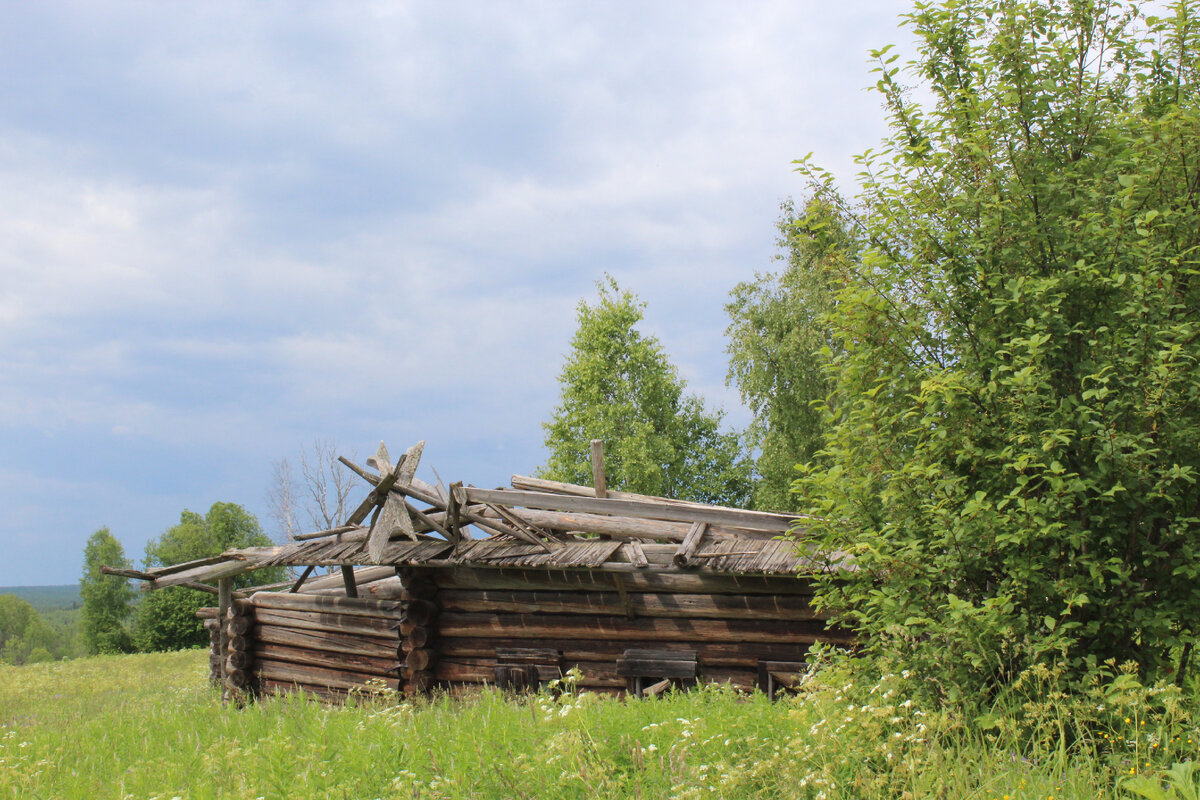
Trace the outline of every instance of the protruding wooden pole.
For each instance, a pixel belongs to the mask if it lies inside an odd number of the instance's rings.
[[[604,461],[604,445],[603,440],[593,439],[590,444],[590,449],[593,478],[593,484],[596,496],[602,498],[607,498],[607,491]]]

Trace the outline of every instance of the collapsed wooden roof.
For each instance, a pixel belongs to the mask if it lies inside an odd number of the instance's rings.
[[[803,520],[787,514],[747,510],[606,490],[601,459],[593,458],[597,486],[591,487],[513,475],[511,489],[482,489],[460,483],[431,485],[414,476],[425,442],[419,442],[392,466],[385,445],[367,463],[374,471],[339,459],[373,488],[340,528],[299,535],[287,545],[231,550],[219,556],[147,571],[108,570],[147,581],[152,589],[181,585],[211,589],[204,583],[271,566],[307,567],[300,583],[318,566],[516,567],[567,570],[704,572],[743,575],[794,575],[841,567],[837,558],[824,558],[804,546]]]

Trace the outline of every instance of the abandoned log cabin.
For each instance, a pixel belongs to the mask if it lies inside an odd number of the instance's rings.
[[[811,604],[811,583],[803,576],[843,566],[802,551],[797,542],[780,538],[797,521],[792,517],[605,490],[602,450],[593,443],[594,487],[513,476],[511,489],[486,490],[460,484],[433,486],[414,476],[423,442],[391,465],[385,446],[366,463],[375,471],[342,461],[370,485],[370,492],[342,527],[301,535],[287,545],[229,551],[222,556],[143,572],[109,570],[147,581],[151,590],[186,584],[218,594],[218,606],[200,611],[212,636],[211,676],[233,693],[304,691],[335,698],[357,690],[460,691],[485,684],[531,689],[577,669],[577,687],[613,693],[655,694],[667,688],[711,681],[770,692],[794,681],[813,642],[849,643],[847,633],[830,628]],[[233,591],[232,578],[252,570],[283,564],[297,575],[287,583]]]

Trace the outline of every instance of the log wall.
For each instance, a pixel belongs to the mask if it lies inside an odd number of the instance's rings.
[[[556,652],[562,672],[578,667],[584,688],[622,693],[628,680],[617,672],[617,660],[630,649],[695,652],[700,682],[726,683],[748,691],[761,684],[761,665],[766,662],[802,662],[810,645],[818,641],[851,642],[845,633],[825,630],[825,620],[811,607],[811,585],[795,578],[655,572],[612,573],[459,567],[408,571],[405,576],[434,584],[437,590],[433,598],[438,607],[435,676],[437,683],[450,691],[496,681],[497,653],[519,649]]]
[[[618,673],[618,661],[629,649],[695,653],[699,681],[726,683],[746,691],[762,685],[765,665],[802,662],[810,645],[819,641],[850,643],[846,633],[826,629],[824,619],[811,607],[811,585],[795,578],[694,573],[569,571],[464,567],[403,569],[359,584],[359,598],[349,598],[330,585],[315,587],[319,593],[260,592],[231,607],[224,664],[213,646],[213,678],[246,691],[284,692],[299,689],[337,699],[349,692],[388,689],[420,694],[436,688],[457,694],[509,675],[505,665],[532,672],[544,681],[577,667],[582,675],[579,687],[620,694],[626,690],[630,676]],[[208,623],[216,643],[216,619]],[[645,675],[643,685],[659,676]]]
[[[277,693],[301,690],[336,699],[355,691],[370,692],[401,689],[398,674],[403,656],[399,626],[405,622],[404,604],[399,600],[278,592],[258,592],[247,601],[253,608],[255,625],[246,633],[255,684],[262,692]]]

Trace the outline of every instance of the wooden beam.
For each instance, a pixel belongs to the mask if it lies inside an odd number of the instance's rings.
[[[852,635],[846,632],[825,630],[824,621],[809,622],[760,620],[685,619],[644,617],[630,620],[622,616],[442,612],[438,618],[439,633],[449,637],[471,636],[570,639],[652,639],[662,641],[735,641],[789,643],[811,643],[819,641],[846,643],[853,641]]]
[[[784,620],[805,621],[825,618],[809,602],[810,598],[799,595],[723,595],[629,592],[618,581],[615,591],[524,591],[443,589],[438,595],[438,604],[443,611],[543,614],[592,614],[637,617],[695,618],[741,620]]]
[[[732,527],[776,533],[783,533],[789,530],[794,519],[786,515],[697,506],[684,507],[659,501],[629,500],[611,498],[579,497],[549,493],[514,490],[491,490],[466,487],[466,497],[459,499],[467,503],[490,503],[534,509],[602,514],[654,520],[665,520],[691,523],[703,522]]]
[[[692,525],[672,560],[675,566],[682,568],[690,566],[693,557],[697,551],[708,524],[700,521]]]
[[[341,570],[342,576],[346,594],[347,597],[353,598],[357,598],[357,587],[353,567],[349,565],[342,565]]]
[[[380,600],[308,594],[271,593],[266,592],[253,595],[250,601],[258,608],[274,608],[328,612],[345,614],[353,616],[387,617],[392,616],[398,619],[402,616],[402,603],[397,600]]]
[[[288,591],[291,593],[297,593],[306,580],[311,574],[315,570],[315,566],[309,564]]]
[[[607,487],[604,460],[604,440],[594,439],[590,443],[590,451],[594,492],[596,497],[607,498]]]

